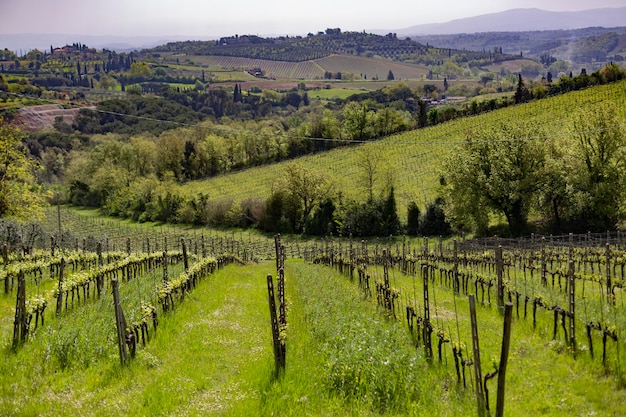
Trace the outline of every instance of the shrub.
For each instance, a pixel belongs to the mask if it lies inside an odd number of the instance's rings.
[[[447,236],[451,234],[452,230],[450,225],[446,219],[443,209],[443,199],[439,196],[436,200],[428,205],[420,223],[420,234],[427,236]]]

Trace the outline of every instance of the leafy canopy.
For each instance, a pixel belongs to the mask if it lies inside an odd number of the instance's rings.
[[[28,157],[22,144],[24,134],[16,127],[0,118],[0,218],[14,218],[20,220],[27,220],[38,217],[45,202],[45,196],[36,183],[33,173],[38,166],[35,161]]]

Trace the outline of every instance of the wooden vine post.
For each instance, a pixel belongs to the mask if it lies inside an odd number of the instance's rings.
[[[131,240],[129,236],[126,240],[126,251],[128,256],[132,255],[131,254]]]
[[[281,347],[279,326],[276,308],[274,288],[273,279],[271,274],[267,274],[267,278],[268,298],[269,304],[271,325],[273,342],[273,346],[275,365],[275,377],[279,377],[280,370],[284,368],[283,355]]]
[[[569,286],[569,312],[568,310],[570,333],[570,338],[569,342],[573,352],[576,356],[576,345],[575,322],[575,285],[574,262],[570,257],[569,264],[568,274]]]
[[[118,346],[121,364],[123,365],[127,364],[129,358],[126,348],[126,322],[120,302],[119,293],[119,286],[117,278],[113,278],[111,281],[114,304]]]
[[[498,371],[497,401],[496,410],[496,417],[504,417],[505,386],[506,370],[509,352],[511,331],[512,315],[513,304],[509,302],[505,304],[503,336],[500,360]]]
[[[100,298],[101,294],[103,288],[104,282],[104,278],[103,274],[99,273],[96,278],[96,288],[98,296]],[[98,268],[103,266],[102,249],[102,243],[99,241],[97,244]]]
[[[274,237],[275,247],[276,265],[276,269],[279,270],[280,268],[280,254],[281,238],[280,234],[276,234]]]
[[[350,266],[349,264],[350,276],[350,280],[354,280],[354,272],[355,268],[354,263],[354,253],[353,242],[352,233],[350,233],[349,238],[349,260]]]
[[[470,313],[472,336],[472,344],[474,360],[475,380],[477,402],[478,416],[480,417],[484,417],[486,413],[486,409],[485,398],[483,390],[483,380],[480,360],[480,356],[478,332],[478,328],[476,316],[476,311],[475,296],[471,293],[469,296]]]
[[[2,247],[2,255],[5,269],[6,267],[7,269],[9,261],[8,252],[8,246],[5,242]],[[5,278],[4,285],[4,290],[5,294],[8,294],[10,290],[9,283],[9,279],[8,274]]]
[[[384,306],[390,313],[392,308],[391,303],[390,285],[389,276],[389,260],[391,255],[387,251],[385,248],[382,252],[383,260],[383,300]]]
[[[546,258],[545,241],[545,237],[542,237],[541,240],[541,281],[544,286],[547,286],[547,265]]]
[[[189,271],[189,265],[187,252],[187,248],[186,243],[184,238],[181,238],[181,243],[183,255],[184,269],[187,274]]]
[[[13,349],[17,349],[22,344],[26,341],[28,334],[28,321],[26,307],[26,298],[25,279],[23,271],[20,271],[18,278],[18,287],[16,301],[16,306],[14,324],[13,344],[12,345]]]
[[[432,328],[430,322],[429,295],[428,281],[429,281],[428,267],[425,263],[422,267],[423,282],[424,304],[424,314],[423,337],[424,342],[425,354],[428,361],[432,360],[433,354],[432,348],[431,337]]]
[[[64,258],[61,258],[59,269],[58,293],[57,297],[56,314],[58,316],[61,314],[63,302],[63,287],[64,273],[65,263]]]
[[[605,255],[606,259],[606,283],[607,299],[607,303],[614,304],[615,300],[613,296],[612,289],[611,270],[610,263],[611,253],[610,249],[610,245],[607,241]]]
[[[285,246],[281,244],[280,251],[280,267],[278,271],[278,285],[279,313],[279,324],[282,330],[286,325],[286,313],[285,290],[284,262],[285,258]]]
[[[503,272],[504,266],[503,261],[502,246],[498,245],[496,252],[496,263],[497,285],[497,303],[499,311],[502,312],[504,311],[504,295]]]
[[[162,258],[163,276],[163,280],[164,282],[168,282],[169,279],[168,274],[168,259],[167,252],[165,249],[163,252]]]
[[[458,268],[459,264],[458,255],[458,242],[456,238],[455,238],[453,242],[454,243],[453,250],[453,269],[454,289],[454,293],[458,295],[460,292],[460,286]]]

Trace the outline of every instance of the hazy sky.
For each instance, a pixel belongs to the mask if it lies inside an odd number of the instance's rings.
[[[454,19],[518,8],[537,8],[553,11],[572,11],[606,7],[624,7],[624,0],[506,0],[447,0],[443,1],[413,0],[371,1],[365,0],[313,0],[308,2],[288,0],[0,0],[0,33],[46,33],[100,35],[190,35],[199,38],[224,36],[240,34],[277,35],[297,34],[301,35],[337,27],[345,31],[356,31],[380,29],[397,30],[420,24],[446,22]]]

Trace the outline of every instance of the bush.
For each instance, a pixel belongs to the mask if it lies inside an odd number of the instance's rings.
[[[451,234],[452,230],[450,225],[446,219],[445,214],[442,207],[444,202],[442,198],[438,197],[436,200],[428,205],[420,223],[420,234],[427,236],[447,236]]]
[[[332,199],[329,198],[319,206],[312,217],[308,222],[305,229],[307,234],[321,236],[326,236],[337,233],[337,226],[334,215],[336,209]]]
[[[421,213],[419,208],[415,202],[410,202],[407,209],[407,229],[406,231],[409,236],[416,236],[419,234],[420,222],[420,217]]]
[[[297,229],[297,222],[301,217],[301,208],[299,202],[294,200],[286,191],[281,190],[273,193],[268,199],[266,203],[266,209],[265,218],[260,227],[267,232],[280,233],[294,233]]]

